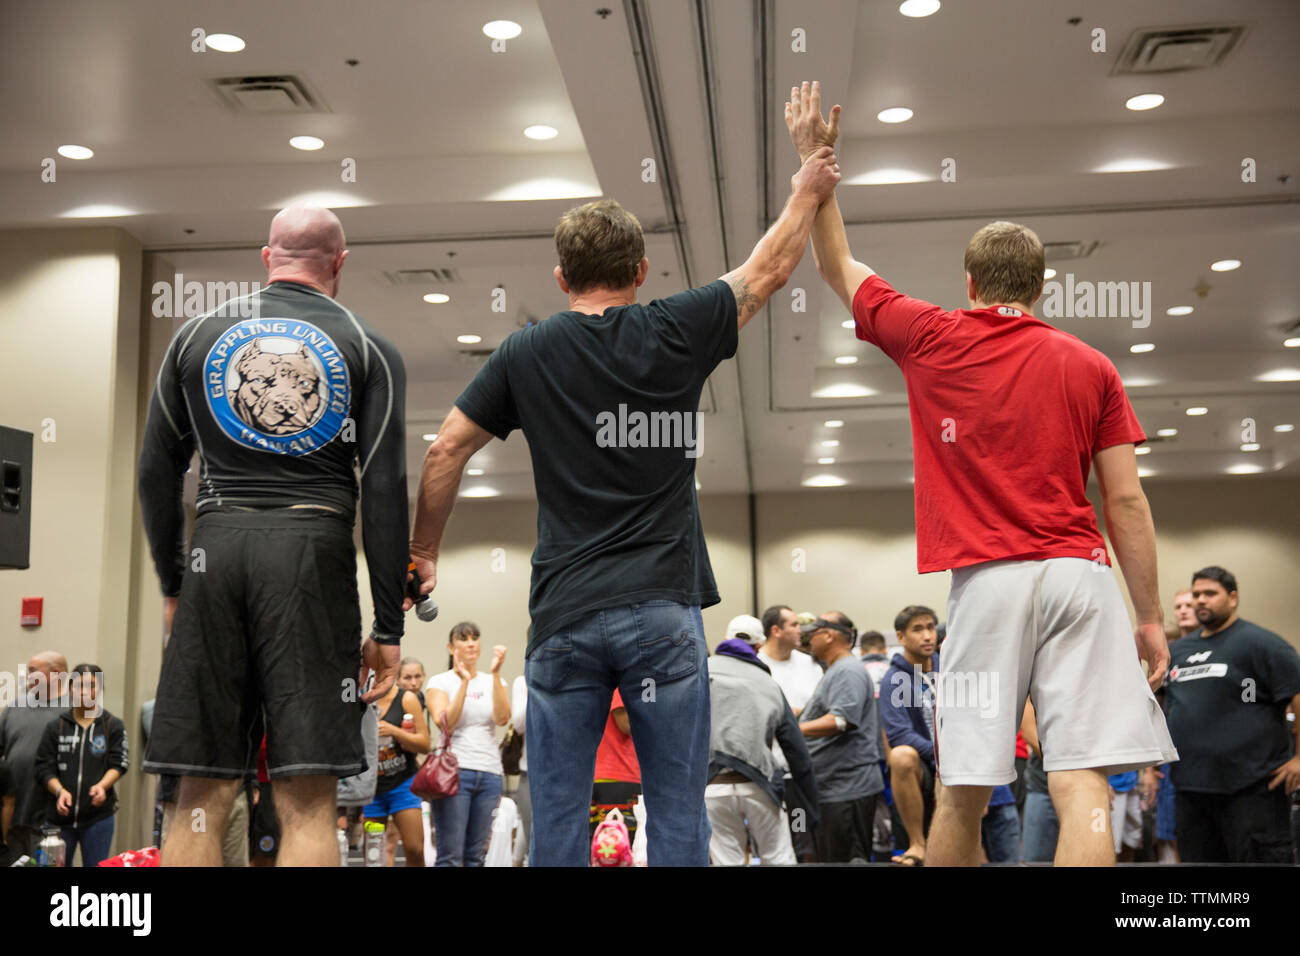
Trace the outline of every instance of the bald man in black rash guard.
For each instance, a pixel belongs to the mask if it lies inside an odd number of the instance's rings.
[[[389,689],[397,675],[409,533],[404,441],[405,366],[393,346],[335,299],[346,251],[342,225],[328,209],[298,205],[277,213],[261,256],[269,274],[267,287],[183,324],[167,349],[153,393],[140,461],[139,488],[145,527],[163,591],[168,632],[145,771],[181,775],[177,814],[186,822],[202,808],[207,825],[173,827],[161,853],[163,865],[221,865],[220,836],[240,782],[255,776],[259,743],[266,730],[268,771],[283,832],[279,865],[338,865],[334,825],[336,780],[364,769],[360,722],[363,706]],[[375,621],[363,646],[352,534],[359,490]],[[201,462],[193,539],[184,547],[183,477],[196,448]],[[377,676],[371,692],[360,696],[362,662]]]

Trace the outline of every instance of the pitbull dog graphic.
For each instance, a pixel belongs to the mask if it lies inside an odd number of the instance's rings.
[[[255,338],[235,363],[236,387],[228,390],[227,397],[238,418],[246,424],[268,434],[281,435],[299,432],[309,427],[318,416],[322,405],[319,389],[320,373],[312,360],[305,344],[301,344],[296,352],[281,354],[263,351],[261,340]]]

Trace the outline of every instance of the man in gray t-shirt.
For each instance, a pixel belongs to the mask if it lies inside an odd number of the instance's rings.
[[[867,862],[871,859],[874,801],[884,787],[880,765],[880,732],[876,698],[870,677],[851,651],[854,636],[851,630],[838,622],[820,618],[802,629],[808,635],[813,656],[826,667],[825,674],[800,716],[800,729],[809,742],[823,818],[815,834],[819,862]]]

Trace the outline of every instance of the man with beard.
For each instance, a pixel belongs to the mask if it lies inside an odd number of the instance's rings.
[[[1276,634],[1238,617],[1238,584],[1232,573],[1213,565],[1193,574],[1192,591],[1199,629],[1172,645],[1168,693],[1168,726],[1182,759],[1172,769],[1176,793],[1176,829],[1178,849],[1183,862],[1293,863],[1287,794],[1300,786],[1300,756],[1295,756],[1285,714],[1288,705],[1300,709],[1300,655]]]

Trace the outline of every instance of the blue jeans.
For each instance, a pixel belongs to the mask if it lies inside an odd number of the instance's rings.
[[[647,857],[650,866],[707,866],[711,832],[704,801],[709,762],[710,716],[707,654],[700,608],[656,600],[594,612],[548,637],[527,659],[529,784],[532,807],[531,866],[588,866],[590,860],[589,813],[596,754],[609,714],[613,689],[620,689],[640,767],[647,817]]]
[[[996,806],[991,806],[982,821],[982,836],[985,852],[990,863],[1013,863],[1019,861],[1020,821],[1014,802]]]
[[[459,789],[457,795],[431,801],[436,855],[435,866],[453,866],[482,867],[491,834],[492,816],[499,803],[503,788],[503,777],[497,774],[460,768],[459,773]]]
[[[1022,852],[1022,862],[1053,862],[1059,833],[1059,823],[1049,793],[1031,792],[1026,793],[1024,812],[1024,828]]]
[[[83,867],[95,867],[108,856],[115,828],[115,814],[110,815],[88,826],[78,827],[60,827],[60,835],[66,845],[65,866],[71,866],[76,847],[80,843]]]

